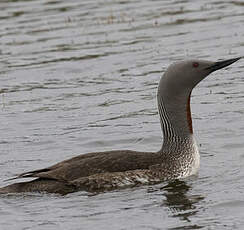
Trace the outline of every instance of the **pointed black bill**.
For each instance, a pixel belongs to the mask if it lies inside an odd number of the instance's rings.
[[[243,57],[237,57],[239,58],[235,58],[222,61],[215,62],[214,64],[207,68],[208,69],[213,72],[214,71],[215,71],[230,65],[235,62],[242,58]]]

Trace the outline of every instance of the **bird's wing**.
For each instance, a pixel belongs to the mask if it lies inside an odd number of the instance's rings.
[[[96,174],[86,177],[79,178],[75,180],[70,182],[70,184],[74,186],[79,190],[94,191],[92,192],[99,190],[107,190],[119,188],[126,187],[136,186],[142,184],[153,184],[161,182],[165,180],[163,171],[158,170],[140,169],[136,169],[138,170],[133,170],[122,172],[115,172],[111,173],[105,172],[107,173]]]
[[[137,151],[122,150],[124,151],[111,151],[96,153],[91,153],[80,155],[64,161],[58,163],[50,167],[45,168],[37,170],[29,171],[21,174],[16,177],[9,179],[10,180],[33,177],[40,178],[52,179],[60,181],[66,181],[68,182],[82,177],[86,177],[95,174],[110,172],[122,172],[130,170],[141,169],[148,169],[150,165],[154,164],[159,161],[155,153],[136,152]]]

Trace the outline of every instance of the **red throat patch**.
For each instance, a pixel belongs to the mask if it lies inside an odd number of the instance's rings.
[[[192,121],[191,112],[190,103],[191,93],[190,93],[188,97],[187,106],[187,120],[190,133],[194,134],[193,133]]]

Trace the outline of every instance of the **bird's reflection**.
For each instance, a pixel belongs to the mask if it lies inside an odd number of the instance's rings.
[[[187,221],[187,225],[175,228],[170,228],[173,229],[199,229],[203,227],[204,226],[194,225],[190,225],[191,220],[191,216],[192,217],[197,214],[198,210],[196,204],[205,198],[201,195],[194,195],[190,193],[191,187],[191,186],[184,181],[182,180],[175,180],[170,182],[166,185],[162,187],[161,188],[166,199],[162,202],[164,207],[168,207],[172,217],[174,217],[178,218],[184,222],[185,224]]]

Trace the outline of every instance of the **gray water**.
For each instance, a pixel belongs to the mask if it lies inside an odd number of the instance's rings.
[[[156,102],[156,93],[158,81],[169,64],[177,60],[194,57],[212,60],[225,59],[244,55],[244,1],[209,1],[111,0],[104,1],[50,0],[1,0],[0,7],[0,187],[10,183],[3,181],[25,171],[46,167],[57,162],[83,153],[116,149],[127,149],[145,151],[157,151],[161,147],[162,139]],[[201,83],[192,93],[192,108],[194,129],[201,153],[201,166],[199,176],[152,186],[143,186],[93,195],[85,192],[79,192],[63,196],[44,194],[25,194],[0,197],[0,230],[25,229],[112,229],[243,229],[244,219],[244,141],[244,80],[244,61],[240,60],[227,68],[214,73]]]

